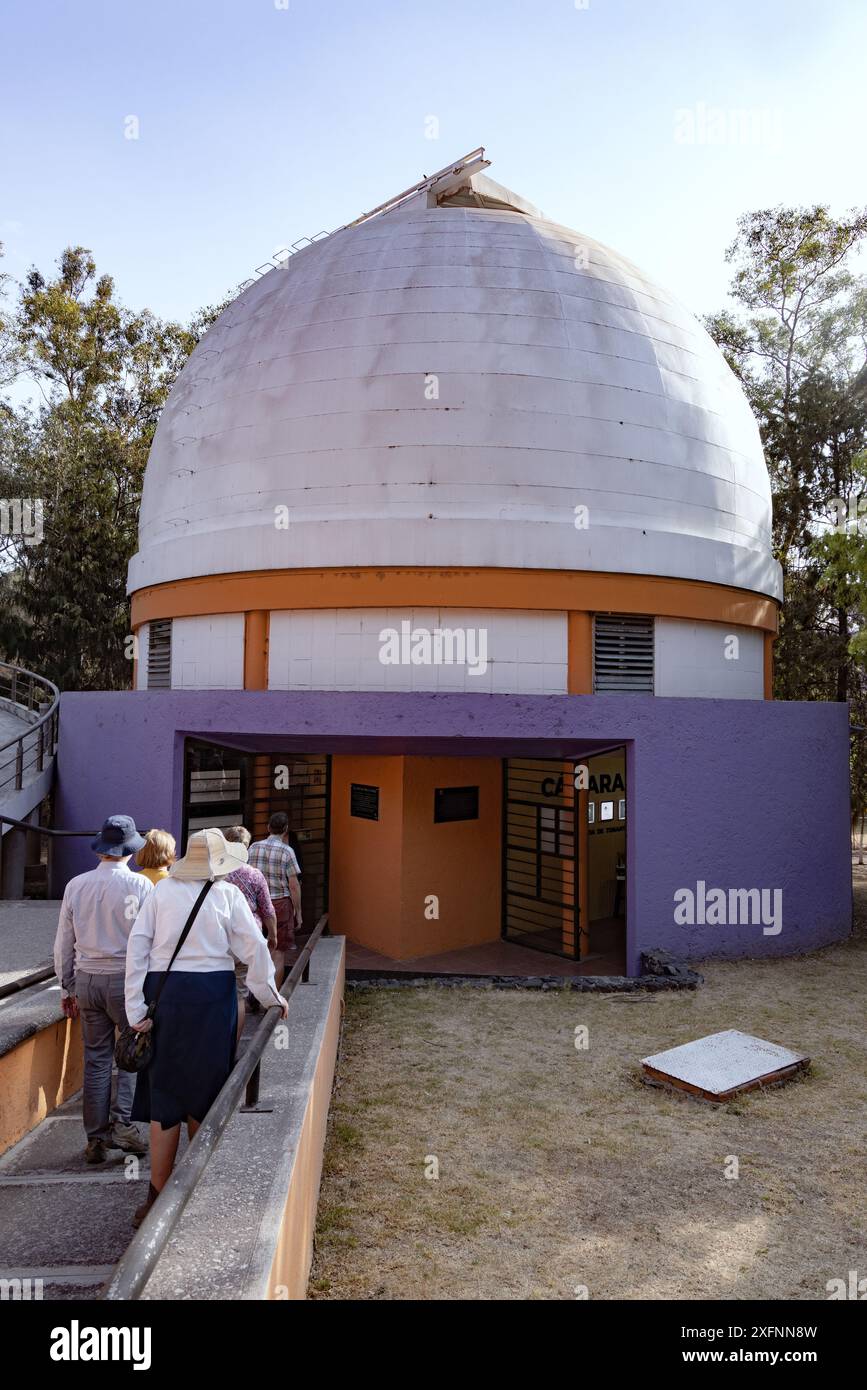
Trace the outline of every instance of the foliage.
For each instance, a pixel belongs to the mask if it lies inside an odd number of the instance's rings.
[[[735,269],[730,292],[737,307],[709,318],[708,327],[745,388],[760,425],[774,499],[773,548],[783,570],[784,602],[775,654],[775,693],[777,698],[851,700],[853,723],[867,725],[867,641],[865,637],[867,561],[867,388],[867,287],[852,273],[852,261],[867,234],[867,211],[854,211],[836,220],[824,205],[767,209],[743,216],[726,257]],[[852,764],[854,803],[863,807],[867,798],[867,739],[855,740]]]
[[[121,688],[129,684],[131,672],[126,640],[129,623],[125,584],[128,561],[136,549],[138,512],[145,464],[162,406],[181,368],[220,308],[204,309],[188,327],[160,320],[147,310],[134,314],[117,301],[112,278],[99,273],[89,250],[78,246],[65,249],[50,280],[33,268],[22,285],[14,325],[14,350],[7,359],[38,386],[42,403],[37,411],[5,409],[0,434],[0,496],[42,500],[43,539],[35,545],[18,536],[0,537],[0,648],[8,658],[39,671],[67,689]]]

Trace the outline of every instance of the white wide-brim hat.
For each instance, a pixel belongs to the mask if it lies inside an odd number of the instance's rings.
[[[169,870],[169,876],[179,879],[201,881],[225,876],[248,861],[247,848],[242,843],[227,842],[221,830],[212,828],[194,832],[188,839],[185,855],[174,863]]]

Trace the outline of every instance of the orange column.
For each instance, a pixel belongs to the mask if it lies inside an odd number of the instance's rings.
[[[264,690],[268,688],[268,651],[269,613],[266,609],[245,612],[244,653],[244,690]]]
[[[568,611],[568,664],[567,689],[569,694],[592,694],[592,634],[593,622],[591,613],[579,611]]]

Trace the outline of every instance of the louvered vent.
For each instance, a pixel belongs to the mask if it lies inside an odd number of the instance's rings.
[[[594,693],[654,693],[654,618],[641,616],[596,615],[594,625]]]
[[[147,689],[171,689],[171,636],[172,624],[171,620],[160,620],[149,623],[148,642]]]

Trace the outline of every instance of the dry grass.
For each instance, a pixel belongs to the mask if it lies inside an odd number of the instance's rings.
[[[417,1299],[568,1299],[583,1285],[594,1299],[710,1298],[825,1299],[827,1279],[867,1274],[867,1203],[864,1198],[867,1149],[867,871],[855,869],[860,932],[848,943],[798,960],[706,964],[706,987],[694,993],[602,997],[432,988],[350,993],[322,1187],[311,1296],[320,1298]],[[806,1079],[716,1108],[642,1085],[637,1062],[650,1053],[731,1026],[810,1053],[814,1067]],[[589,1051],[575,1051],[575,1025],[590,1025]],[[739,1179],[723,1176],[729,1154],[739,1159]],[[439,1180],[424,1176],[429,1154],[439,1159]]]

